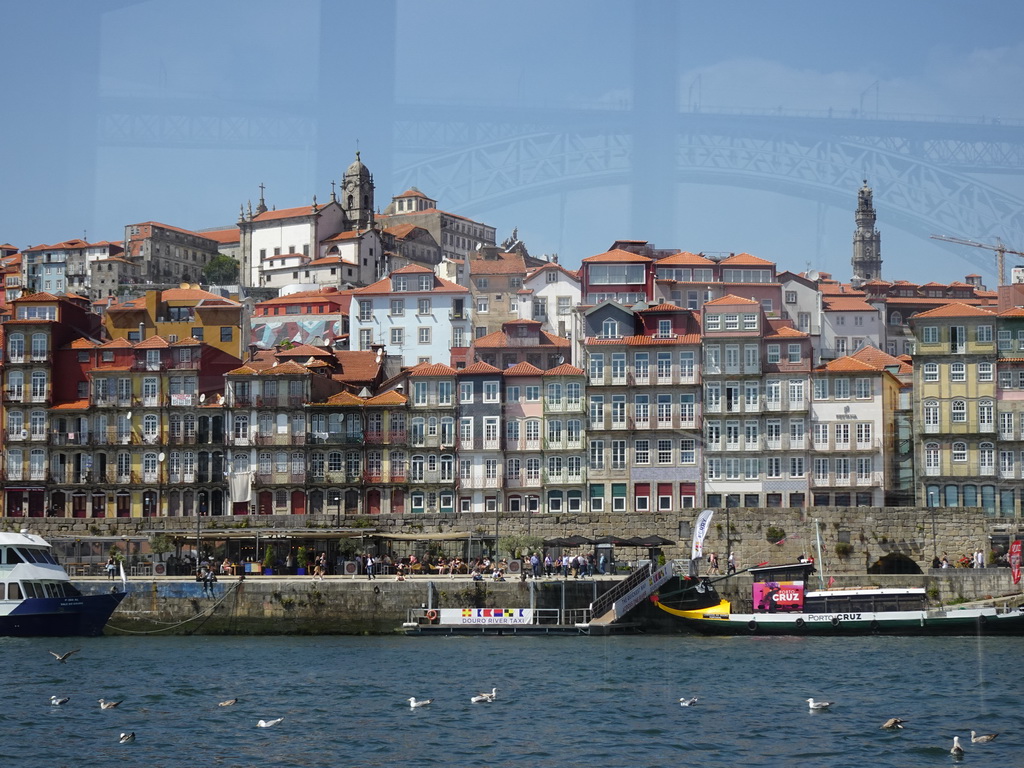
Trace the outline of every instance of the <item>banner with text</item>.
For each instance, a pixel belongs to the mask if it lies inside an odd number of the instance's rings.
[[[446,625],[528,625],[533,623],[533,609],[519,608],[510,609],[492,608],[466,608],[462,609],[440,609],[439,623]]]

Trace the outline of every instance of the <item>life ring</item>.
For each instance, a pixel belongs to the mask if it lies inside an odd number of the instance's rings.
[[[979,624],[983,626],[983,625],[987,624],[988,619],[987,616],[983,615],[979,615],[978,620]]]
[[[872,632],[877,634],[880,630],[880,625],[877,619],[872,619],[870,624],[870,628]]]
[[[437,610],[429,609],[425,615],[427,620],[433,622],[438,618],[438,614]]]
[[[757,631],[758,626],[756,620],[752,619],[747,624],[748,630],[752,633]]]
[[[831,620],[831,623],[834,628],[839,626],[840,624],[840,620],[838,616],[833,616]]]
[[[380,587],[378,586],[374,586],[374,594],[379,595],[380,593]]]
[[[801,618],[797,618],[795,621],[795,625],[797,629],[804,629],[805,625],[805,620]]]

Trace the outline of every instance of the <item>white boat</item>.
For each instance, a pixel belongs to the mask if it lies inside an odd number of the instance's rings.
[[[0,532],[0,636],[100,636],[109,618],[126,594],[119,581],[110,593],[84,596],[71,582],[67,573],[53,557],[49,543],[39,536],[22,529],[20,533]]]

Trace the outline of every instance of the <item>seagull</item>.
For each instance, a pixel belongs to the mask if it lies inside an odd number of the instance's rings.
[[[67,659],[72,655],[80,651],[80,649],[76,649],[63,654],[59,654],[50,650],[49,653],[60,663],[66,663]]]
[[[219,702],[218,707],[227,707],[232,706],[238,702],[238,698],[234,698]]]
[[[496,688],[492,688],[491,693],[482,692],[471,698],[471,703],[481,703],[479,702],[492,703],[496,698]]]
[[[971,732],[971,743],[987,743],[992,741],[1000,734],[996,733],[990,734],[976,735],[976,733],[973,729]]]
[[[102,710],[111,709],[118,707],[121,704],[123,700],[114,702],[115,701],[107,701],[102,698],[98,700]]]
[[[281,717],[274,719],[270,720],[266,720],[260,719],[257,723],[257,727],[264,728],[268,728],[273,726],[281,722],[285,718]]]
[[[686,698],[679,698],[680,705],[684,707],[689,707],[695,705],[698,700],[698,697]]]
[[[964,754],[964,749],[960,745],[958,736],[954,736],[953,741],[953,745],[949,753],[955,757],[962,757]]]
[[[408,699],[411,708],[417,708],[426,706],[432,703],[433,699],[417,700],[413,696]]]
[[[69,697],[58,698],[57,696],[51,696],[51,705],[56,706],[61,706],[69,701]]]
[[[822,701],[816,701],[812,698],[808,698],[807,701],[809,705],[809,709],[813,711],[818,710],[825,710],[829,708],[834,702]]]
[[[136,737],[134,732],[125,733],[121,732],[119,739],[119,743],[122,744],[132,743],[135,741]]]
[[[890,730],[903,729],[905,721],[901,719],[897,718],[890,718],[879,728]]]

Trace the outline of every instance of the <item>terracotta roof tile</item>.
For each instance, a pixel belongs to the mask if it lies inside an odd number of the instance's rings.
[[[962,303],[953,303],[941,306],[916,314],[911,320],[953,317],[995,317],[994,313],[990,311]]]
[[[700,334],[694,333],[690,334],[680,334],[673,338],[657,338],[653,336],[639,335],[627,336],[616,339],[605,339],[594,337],[587,337],[585,346],[609,346],[614,345],[637,346],[691,345],[700,343]]]
[[[626,263],[630,262],[641,263],[648,263],[654,261],[651,258],[620,249],[614,249],[609,251],[582,259],[582,263]]]
[[[846,356],[831,361],[815,369],[819,371],[836,372],[849,372],[849,373],[870,371],[877,372],[878,369],[865,362]]]
[[[750,265],[763,266],[775,266],[774,262],[769,261],[752,255],[745,252],[730,256],[718,263],[722,266]]]
[[[543,375],[548,376],[576,376],[585,375],[585,371],[572,365],[567,363],[564,363],[556,367],[545,371]]]
[[[824,307],[825,311],[839,312],[852,311],[877,311],[877,309],[866,302],[863,298],[854,296],[828,296],[823,298]]]
[[[690,311],[669,303],[663,303],[640,311],[645,313],[650,312],[669,312]]]
[[[657,261],[657,266],[659,267],[664,265],[671,266],[685,265],[690,266],[692,265],[714,267],[717,263],[701,254],[696,254],[689,252],[682,251],[675,254],[662,258]]]
[[[84,410],[89,408],[90,404],[88,399],[79,399],[81,400],[70,401],[52,405],[50,410]]]
[[[372,397],[366,400],[366,406],[398,406],[406,404],[409,398],[402,394],[392,390]]]
[[[327,405],[338,406],[363,406],[367,402],[362,398],[358,397],[348,392],[340,392],[329,397],[327,401]]]
[[[507,369],[502,373],[507,377],[524,376],[540,376],[544,372],[539,368],[527,362],[521,362]]]
[[[464,369],[458,371],[458,375],[477,375],[497,373],[502,373],[501,370],[492,365],[481,361],[468,366]]]
[[[729,294],[705,303],[705,307],[711,306],[734,305],[747,305],[760,306],[759,302],[731,294]]]
[[[418,377],[424,376],[435,377],[446,377],[456,375],[457,371],[449,366],[441,363],[422,363],[408,370],[408,375],[411,377],[415,376]]]

